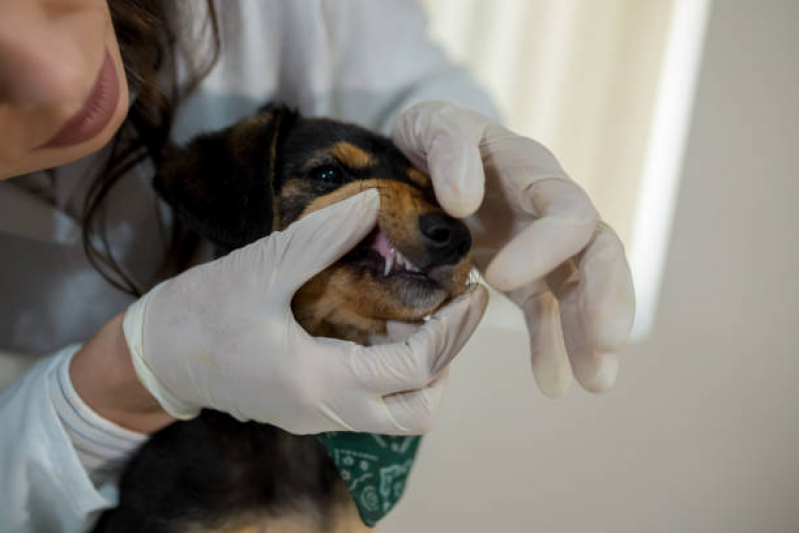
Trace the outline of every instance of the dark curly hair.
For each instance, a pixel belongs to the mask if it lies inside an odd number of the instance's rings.
[[[176,11],[183,4],[160,0],[109,0],[109,6],[130,90],[136,97],[120,130],[111,142],[110,155],[88,190],[81,217],[84,249],[91,264],[114,286],[137,297],[149,288],[140,286],[126,275],[114,258],[107,240],[104,207],[106,198],[113,187],[128,175],[133,167],[148,159],[157,167],[170,144],[170,137],[176,109],[184,97],[195,89],[217,61],[221,46],[217,13],[213,0],[206,0],[208,16],[202,34],[211,33],[213,46],[207,57],[197,57],[191,54],[192,44],[176,27],[178,18]],[[177,272],[187,267],[199,240],[175,220],[172,230],[170,249],[161,268],[162,272]],[[179,57],[186,66],[189,74],[187,83],[178,86],[176,65]]]

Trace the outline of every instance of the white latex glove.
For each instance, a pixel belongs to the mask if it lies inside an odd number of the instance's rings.
[[[444,102],[431,101],[419,103],[400,114],[393,125],[392,139],[417,167],[429,171],[438,201],[449,214],[464,218],[473,233],[473,259],[489,284],[508,295],[523,310],[530,335],[531,357],[536,382],[544,394],[554,397],[564,394],[572,373],[586,389],[600,392],[614,385],[619,365],[615,353],[626,343],[633,320],[635,301],[631,275],[622,244],[612,229],[602,223],[587,194],[567,176],[553,155],[539,143],[513,133],[481,114]]]
[[[158,286],[130,307],[125,316],[124,331],[139,378],[169,414],[182,419],[194,417],[202,407],[224,411],[240,419],[273,424],[295,434],[342,430],[395,434],[418,434],[428,430],[441,402],[446,375],[443,371],[469,338],[483,314],[487,300],[486,291],[472,291],[443,308],[405,342],[368,347],[340,340],[312,337],[295,322],[291,309],[292,296],[301,285],[354,247],[375,225],[379,204],[379,196],[373,189],[308,216],[286,228],[217,260],[192,269]]]

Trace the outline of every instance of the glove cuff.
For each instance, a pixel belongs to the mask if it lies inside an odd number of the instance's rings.
[[[144,355],[144,339],[145,315],[148,303],[154,294],[161,289],[166,280],[155,287],[129,307],[125,314],[123,322],[123,331],[131,356],[133,366],[140,381],[159,403],[166,412],[177,419],[186,420],[191,419],[199,415],[201,409],[174,396],[156,376]]]

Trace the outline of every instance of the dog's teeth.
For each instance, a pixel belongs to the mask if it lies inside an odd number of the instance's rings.
[[[397,252],[397,263],[405,269],[411,272],[420,272],[420,270],[406,257]]]
[[[388,276],[393,266],[395,256],[393,255],[395,254],[389,254],[386,258],[384,269],[384,277]]]

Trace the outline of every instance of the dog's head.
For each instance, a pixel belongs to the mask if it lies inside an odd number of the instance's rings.
[[[156,187],[188,226],[226,251],[241,247],[271,232],[281,230],[310,213],[373,187],[379,191],[381,200],[377,226],[353,251],[306,283],[294,298],[293,309],[298,321],[311,333],[365,342],[371,334],[385,332],[385,320],[417,321],[463,291],[469,276],[471,237],[464,223],[445,214],[435,201],[429,177],[413,168],[408,160],[388,139],[354,125],[323,119],[306,119],[284,107],[270,106],[257,115],[218,132],[197,137],[187,147],[170,152],[156,179]]]

